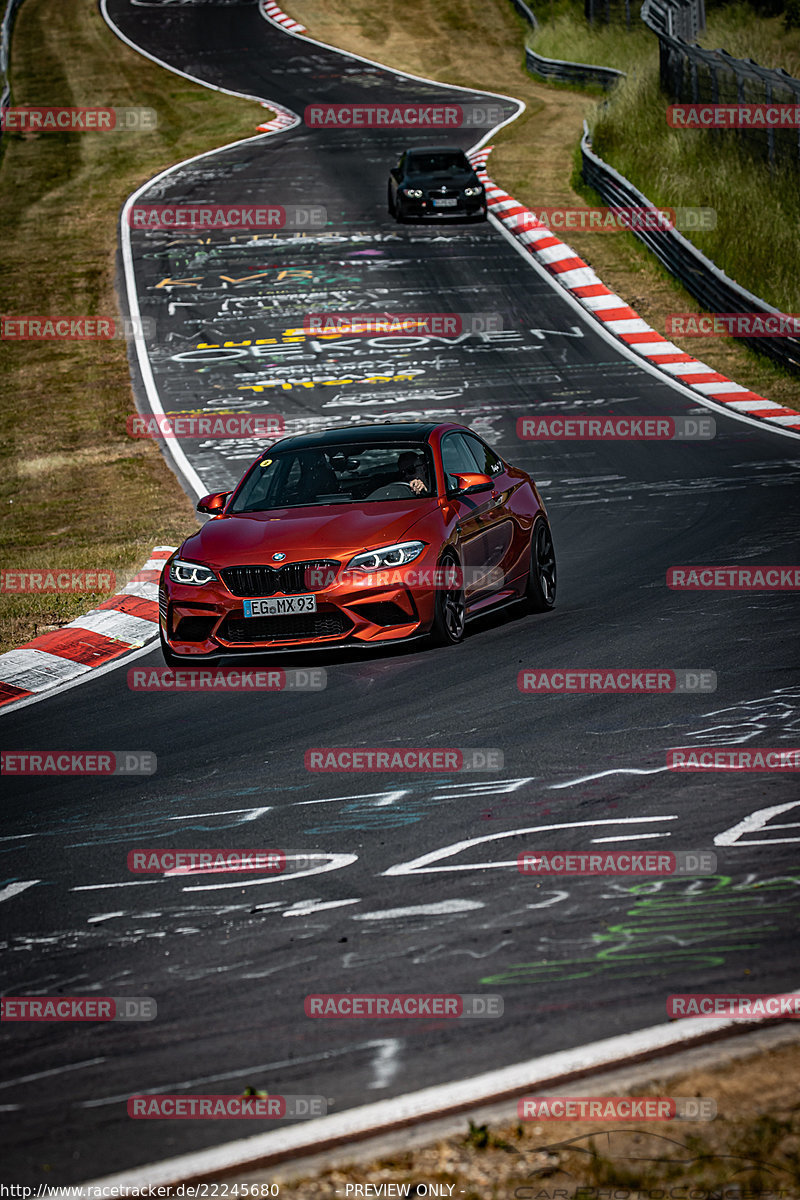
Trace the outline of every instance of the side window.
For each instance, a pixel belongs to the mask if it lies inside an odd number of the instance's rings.
[[[464,435],[457,433],[449,433],[442,439],[442,462],[446,477],[447,487],[449,491],[456,485],[452,476],[461,473],[474,474],[478,469],[476,462],[470,450]]]
[[[487,446],[476,437],[472,435],[464,435],[467,442],[478,463],[478,470],[493,477],[503,471],[503,464],[499,457]]]

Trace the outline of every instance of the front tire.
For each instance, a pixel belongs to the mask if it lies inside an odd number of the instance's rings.
[[[466,603],[462,580],[461,584],[454,583],[452,587],[438,587],[436,592],[434,617],[431,634],[434,645],[452,645],[460,643],[464,638],[466,622]],[[443,573],[449,570],[460,573],[460,565],[452,553],[446,552],[440,561],[438,571]]]
[[[186,660],[181,656],[175,655],[168,645],[164,637],[163,630],[159,630],[161,649],[163,658],[166,665],[171,668],[179,668]]]
[[[534,612],[543,612],[552,610],[555,604],[557,583],[557,571],[552,536],[547,520],[540,516],[535,520],[531,536],[530,564],[525,594],[530,610]]]

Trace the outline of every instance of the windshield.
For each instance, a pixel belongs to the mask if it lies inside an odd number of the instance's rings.
[[[407,164],[408,174],[455,174],[471,170],[470,165],[463,152],[457,151],[410,155]]]
[[[423,443],[358,443],[280,451],[261,460],[243,480],[228,512],[240,513],[323,504],[327,505],[430,498],[435,492],[435,477],[429,448]]]

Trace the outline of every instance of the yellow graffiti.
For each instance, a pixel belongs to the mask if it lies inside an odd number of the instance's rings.
[[[277,381],[263,381],[257,384],[239,385],[237,390],[250,390],[258,393],[271,388],[279,388],[286,391],[296,387],[309,388],[320,386],[342,386],[355,383],[364,384],[373,384],[404,381],[408,382],[413,381],[416,376],[424,374],[423,370],[391,375],[374,375],[358,379],[354,378]]]

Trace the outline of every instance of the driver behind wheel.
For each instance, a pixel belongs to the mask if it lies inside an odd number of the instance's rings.
[[[427,470],[424,458],[411,451],[400,453],[398,460],[398,467],[399,479],[410,487],[415,494],[420,495],[429,491],[429,487],[427,479]]]

